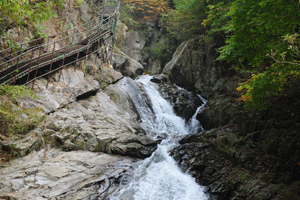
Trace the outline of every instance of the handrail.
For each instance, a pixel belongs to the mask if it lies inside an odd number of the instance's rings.
[[[101,7],[102,11],[100,15],[76,28],[52,35],[47,37],[47,42],[43,44],[37,45],[36,42],[43,38],[40,38],[20,44],[19,45],[22,50],[13,53],[13,48],[10,48],[0,51],[0,55],[10,50],[12,53],[1,58],[0,62],[3,61],[0,65],[0,69],[5,68],[0,71],[0,84],[13,84],[19,79],[27,75],[27,80],[25,85],[31,82],[33,82],[32,88],[34,85],[34,81],[39,77],[47,75],[49,80],[49,74],[58,69],[53,69],[53,64],[61,60],[62,60],[59,69],[63,68],[63,67],[82,59],[81,52],[85,53],[85,57],[90,54],[90,49],[93,45],[98,44],[98,49],[100,42],[114,35],[116,22],[116,12],[118,11],[120,4],[119,0],[107,0],[106,2],[114,2],[116,5],[106,5],[105,1],[103,3]],[[37,76],[39,69],[47,66],[51,68],[47,73],[45,72],[41,75]],[[66,62],[66,58],[71,57],[77,53],[76,59],[71,61]],[[54,38],[58,36],[62,37],[54,41],[50,41],[50,38]],[[36,71],[34,77],[30,77],[32,71]],[[30,46],[25,49],[21,47],[26,44]],[[35,42],[33,47],[28,44]],[[12,57],[11,60],[7,58]]]

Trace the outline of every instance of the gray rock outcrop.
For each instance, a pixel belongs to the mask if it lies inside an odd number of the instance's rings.
[[[132,78],[137,77],[135,76],[141,75],[144,71],[144,67],[137,61],[131,58],[123,52],[119,51],[118,50],[118,54],[113,54],[112,57],[113,68],[118,71],[122,73],[122,75],[131,77]]]
[[[46,126],[46,139],[51,141],[53,144],[66,150],[74,150],[83,149],[91,151],[99,151],[114,154],[126,155],[143,158],[150,156],[152,152],[156,149],[156,142],[145,137],[144,134],[138,124],[132,121],[131,115],[111,101],[110,97],[103,92],[100,91],[94,96],[70,104],[64,108],[57,110],[56,112],[49,115]]]
[[[177,49],[173,56],[172,60],[164,67],[163,72],[164,74],[168,75],[170,80],[180,86],[194,91],[198,94],[205,98],[212,96],[213,94],[221,89],[226,80],[225,74],[229,74],[233,72],[227,71],[228,67],[226,63],[216,61],[217,56],[214,50],[211,50],[211,44],[207,43],[203,41],[199,41],[195,39],[192,39],[181,44]]]
[[[2,164],[0,171],[0,199],[33,199],[37,200],[56,199],[67,199],[71,200],[80,199],[105,199],[110,194],[118,188],[116,182],[120,182],[121,178],[125,181],[130,177],[134,164],[132,159],[100,153],[96,153],[84,151],[62,152],[58,150],[51,149],[49,150],[41,150],[37,152],[33,152],[27,156],[13,161],[9,163]]]
[[[123,52],[131,58],[143,64],[144,66],[143,60],[144,62],[142,50],[145,48],[147,43],[151,42],[156,32],[155,28],[155,24],[150,22],[148,22],[144,24],[142,29],[138,31],[133,31],[125,32],[125,44],[121,45],[120,48]],[[121,28],[125,27],[120,24]],[[122,29],[125,30],[127,29]]]
[[[67,151],[85,149],[83,150],[106,152],[112,154],[117,154],[144,158],[150,156],[157,146],[156,142],[147,138],[143,130],[136,121],[137,117],[136,113],[127,105],[127,101],[122,95],[118,88],[119,96],[116,92],[112,92],[114,87],[112,84],[108,93],[109,97],[104,91],[99,91],[100,87],[99,83],[90,76],[85,76],[81,70],[67,69],[63,69],[59,80],[59,73],[53,75],[47,89],[46,90],[47,81],[43,79],[36,80],[35,87],[38,92],[38,99],[21,100],[19,104],[26,107],[39,107],[43,108],[44,112],[49,114],[45,124],[34,132],[25,137],[26,138],[17,142],[1,142],[3,148],[9,149],[13,149],[23,156],[33,150],[38,150],[41,146],[41,137],[45,138],[46,143],[51,143],[53,146],[61,148]],[[111,67],[108,71],[114,71]],[[123,108],[117,105],[118,102]],[[123,77],[119,74],[119,78]]]
[[[48,85],[48,90],[47,87],[47,80],[42,78],[35,81],[34,89],[38,92],[38,99],[26,99],[20,100],[20,104],[26,107],[39,107],[43,108],[44,112],[47,113],[53,112],[60,108],[64,107],[68,104],[76,101],[76,99],[82,98],[89,95],[94,93],[100,89],[100,84],[91,77],[85,76],[83,72],[79,70],[75,70],[74,68],[62,69],[61,77],[59,79],[59,73],[54,74],[51,79]]]

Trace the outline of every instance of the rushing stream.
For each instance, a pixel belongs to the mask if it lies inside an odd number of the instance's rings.
[[[112,200],[177,200],[203,200],[208,198],[204,192],[204,188],[198,185],[192,177],[187,174],[182,172],[168,152],[176,143],[176,136],[185,135],[193,133],[202,128],[199,122],[195,119],[196,114],[191,119],[186,125],[183,119],[175,115],[172,107],[159,93],[156,89],[157,85],[149,80],[153,77],[147,76],[141,76],[133,83],[130,79],[124,78],[121,83],[120,87],[126,96],[131,99],[136,109],[139,113],[142,125],[149,137],[156,139],[162,136],[164,139],[152,156],[144,160],[134,172],[134,176],[130,183],[124,188],[119,191],[110,198]],[[199,112],[202,107],[199,107],[196,113]]]

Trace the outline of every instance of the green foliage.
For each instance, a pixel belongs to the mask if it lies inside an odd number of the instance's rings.
[[[5,97],[12,101],[16,99],[17,98],[22,98],[32,96],[36,98],[37,98],[36,94],[35,96],[32,90],[30,90],[24,86],[17,86],[5,85],[1,85],[0,88],[0,96],[5,95]]]
[[[202,20],[206,18],[206,12],[208,4],[207,0],[174,0],[175,8],[177,8],[168,14],[163,16],[163,20],[167,27],[168,32],[180,40],[186,40],[199,35],[205,33],[205,28],[201,24]]]
[[[282,0],[251,0],[247,1],[243,0],[235,0],[231,5],[229,10],[225,15],[231,18],[226,25],[226,32],[230,34],[226,40],[227,45],[221,48],[220,49],[220,55],[219,59],[239,63],[246,61],[253,67],[258,67],[265,59],[267,54],[273,49],[282,50],[281,36],[294,31],[299,23],[299,18],[300,14],[299,12],[300,6],[299,1],[294,0],[289,2]]]
[[[172,57],[172,56],[176,49],[176,44],[174,44],[174,38],[167,38],[162,41],[157,43],[156,44],[152,49],[151,47],[151,52],[155,57],[156,58],[160,59],[163,62],[168,62]]]
[[[46,28],[40,25],[38,25],[35,30],[35,37],[38,38],[47,38],[45,37],[49,36],[42,31]]]
[[[133,19],[133,18],[130,13],[131,13],[131,9],[132,9],[136,8],[134,6],[130,4],[125,4],[127,5],[123,5],[120,10],[120,18],[124,24],[130,28],[130,29],[134,29],[135,30],[141,27],[140,23],[139,23]]]
[[[228,10],[229,11],[232,1],[221,1],[217,0],[219,1],[214,1],[214,3],[207,6],[208,10],[206,11],[207,15],[206,19],[203,20],[202,25],[205,25],[203,26],[208,27],[208,31],[207,31],[210,35],[215,34],[222,34],[230,32],[230,28],[228,22],[230,19],[230,18],[227,14]]]
[[[40,108],[36,108],[32,109],[28,108],[24,108],[22,105],[18,105],[17,99],[26,97],[30,97],[37,98],[33,91],[29,89],[24,86],[20,86],[0,85],[0,95],[1,99],[0,106],[0,134],[3,134],[9,136],[13,134],[19,134],[27,132],[29,130],[34,128],[42,119],[39,114],[41,110]]]
[[[240,91],[244,89],[245,92],[239,100],[246,102],[246,109],[255,108],[261,110],[268,108],[267,98],[273,95],[280,95],[286,85],[293,79],[299,78],[299,59],[300,57],[298,35],[294,33],[298,29],[300,12],[299,11],[300,7],[299,1],[287,2],[283,0],[252,0],[248,1],[242,0],[235,0],[226,3],[220,2],[214,5],[210,5],[207,19],[202,24],[211,26],[209,33],[214,34],[222,32],[227,34],[226,45],[219,49],[220,55],[218,59],[230,62],[236,65],[236,70],[249,65],[248,70],[252,73],[252,77],[238,88]],[[273,63],[269,58],[273,58]],[[284,40],[281,39],[284,35]]]
[[[5,1],[0,1],[0,8],[1,12],[0,16],[0,20],[6,22],[7,24],[10,20],[14,22],[15,24],[20,25],[30,24],[38,22],[49,19],[54,13],[52,12],[50,4],[46,4],[46,2],[45,1],[35,0],[9,0]]]
[[[285,86],[293,80],[298,79],[300,74],[299,67],[295,65],[291,65],[274,63],[267,68],[264,72],[253,74],[252,75],[251,79],[242,84],[238,89],[240,91],[246,89],[245,93],[238,100],[246,102],[245,107],[247,109],[255,108],[259,110],[263,110],[267,108],[268,104],[268,97],[276,95],[280,95],[283,91]]]
[[[163,17],[162,22],[166,24],[168,32],[180,40],[186,40],[197,35],[207,39],[220,35],[226,40],[226,44],[219,48],[219,55],[218,60],[231,62],[237,70],[247,70],[254,75],[237,89],[244,92],[239,100],[246,103],[246,109],[255,108],[261,110],[266,109],[268,104],[267,99],[272,96],[281,94],[284,88],[293,80],[299,78],[300,66],[300,43],[297,32],[299,31],[300,17],[300,3],[296,0],[289,1],[281,0],[227,0],[223,1],[219,0],[174,0],[175,7],[176,9]],[[157,49],[152,49],[157,54],[162,53]]]
[[[297,34],[290,35],[288,34],[283,37],[286,43],[285,45],[286,47],[283,52],[276,52],[272,51],[268,56],[276,62],[267,66],[263,72],[252,74],[252,78],[247,81],[241,85],[238,89],[240,91],[246,88],[246,92],[241,96],[240,100],[246,102],[245,108],[249,109],[252,108],[256,108],[260,110],[266,109],[268,105],[268,101],[265,100],[271,95],[281,95],[285,88],[289,83],[300,78],[300,54],[299,49],[300,45],[300,41]]]

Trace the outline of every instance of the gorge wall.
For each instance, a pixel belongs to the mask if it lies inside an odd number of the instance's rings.
[[[191,39],[179,45],[172,57],[167,62],[152,55],[149,50],[165,39],[164,27],[158,23],[146,23],[142,30],[131,30],[119,20],[118,23],[114,49],[109,54],[109,63],[105,63],[104,47],[77,65],[81,68],[72,67],[62,70],[62,76],[58,82],[58,73],[51,76],[50,85],[46,88],[47,80],[39,79],[34,86],[39,99],[20,99],[17,105],[31,108],[41,106],[45,121],[27,134],[12,138],[1,137],[0,149],[24,157],[8,163],[4,163],[0,173],[0,198],[12,198],[37,197],[40,192],[44,199],[57,198],[78,199],[100,197],[104,199],[121,184],[121,180],[128,181],[133,168],[136,164],[136,158],[147,158],[156,148],[158,142],[145,137],[145,132],[139,123],[139,115],[135,108],[123,97],[118,85],[124,76],[134,78],[144,73],[155,75],[153,81],[160,85],[160,94],[174,106],[176,114],[188,120],[202,102],[196,97],[196,93],[209,100],[197,117],[206,131],[182,138],[171,153],[181,168],[191,174],[199,184],[206,186],[211,199],[255,199],[259,200],[280,199],[297,199],[299,184],[299,140],[297,132],[299,128],[299,114],[288,105],[299,105],[298,98],[284,100],[283,105],[274,105],[274,109],[262,112],[252,111],[244,111],[237,101],[240,94],[236,91],[239,83],[245,81],[249,75],[248,73],[236,73],[229,64],[216,61],[217,54],[214,49],[213,43],[197,39]],[[82,23],[93,16],[93,6],[87,6],[89,2],[85,1],[78,9],[69,8],[67,12],[61,13],[64,17],[60,26],[66,28],[77,25],[78,15]],[[30,38],[33,33],[28,30],[11,29],[2,37],[1,44],[9,37],[14,40]],[[44,31],[54,35],[58,26],[54,22],[46,22]],[[173,83],[194,93],[176,89]],[[57,183],[65,186],[60,188]]]

